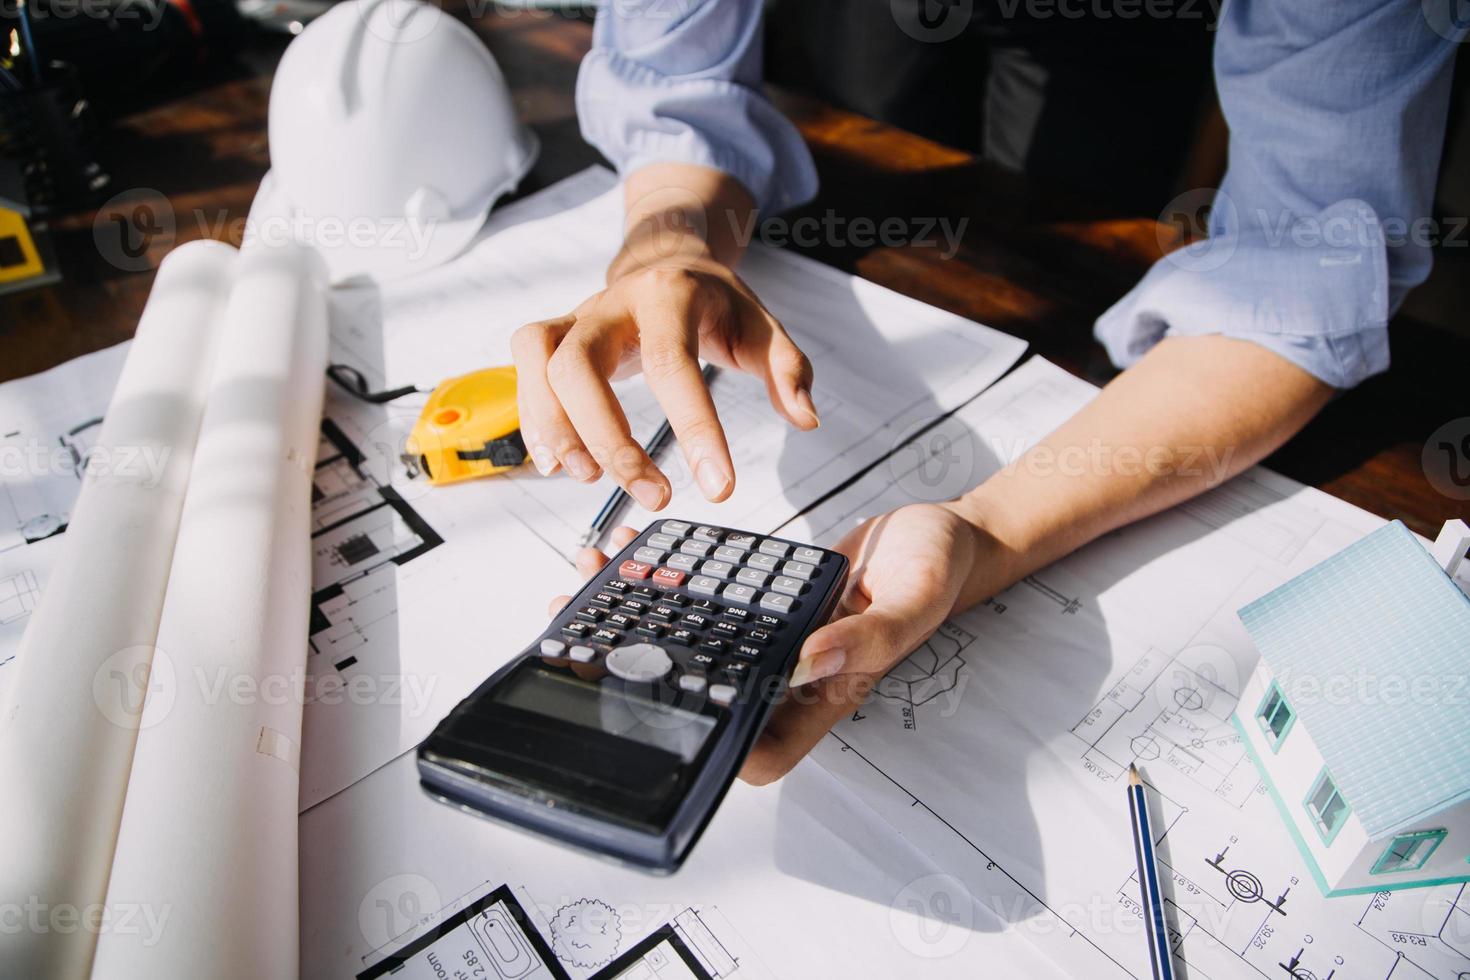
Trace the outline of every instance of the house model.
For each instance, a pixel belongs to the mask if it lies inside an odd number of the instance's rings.
[[[1243,693],[1233,721],[1319,889],[1328,897],[1470,881],[1470,598],[1404,525],[1394,521],[1239,611],[1239,615],[1262,657]],[[1457,565],[1465,560],[1465,523],[1454,521],[1442,533],[1434,552]]]

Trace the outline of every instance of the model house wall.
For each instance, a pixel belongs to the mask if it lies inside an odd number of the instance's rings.
[[[1294,716],[1279,739],[1269,732],[1258,716],[1276,679],[1263,661],[1245,684],[1235,721],[1278,809],[1321,892],[1333,896],[1443,883],[1447,880],[1470,880],[1470,801],[1464,801],[1408,829],[1412,831],[1445,830],[1445,834],[1419,869],[1373,871],[1398,835],[1375,841],[1370,840],[1347,799],[1347,813],[1328,844],[1305,804],[1326,764],[1321,751],[1287,699],[1287,708]],[[1289,679],[1278,688],[1292,690]]]

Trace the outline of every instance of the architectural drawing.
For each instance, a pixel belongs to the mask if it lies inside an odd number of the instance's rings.
[[[622,937],[620,916],[614,908],[597,899],[583,898],[559,908],[551,920],[552,948],[559,958],[573,966],[584,968],[598,968],[610,962],[617,953]]]
[[[976,637],[950,622],[941,625],[934,635],[884,676],[874,688],[875,696],[900,703],[905,730],[914,731],[917,726],[916,709],[946,695],[959,695],[962,673],[965,663],[962,655]]]
[[[396,631],[397,606],[393,589],[395,569],[443,544],[443,539],[392,486],[378,480],[364,464],[364,454],[331,417],[324,419],[312,491],[313,549],[313,595],[309,643],[312,654],[342,672],[357,663],[357,650],[369,643],[376,631]]]

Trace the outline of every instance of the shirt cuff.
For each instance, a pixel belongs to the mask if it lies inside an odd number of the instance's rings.
[[[1232,216],[1223,223],[1228,230],[1169,254],[1157,262],[1133,289],[1096,321],[1094,333],[1118,368],[1130,367],[1163,337],[1216,334],[1246,339],[1275,352],[1335,388],[1349,388],[1389,367],[1387,324],[1389,304],[1387,257],[1382,229],[1374,208],[1360,200],[1342,200],[1312,218],[1244,228]]]
[[[670,78],[608,49],[595,49],[585,57],[577,80],[577,103],[583,136],[612,162],[623,176],[655,162],[683,162],[715,168],[732,176],[748,189],[762,213],[774,213],[806,203],[817,194],[817,176],[811,156],[796,128],[758,92],[737,83],[712,78]]]

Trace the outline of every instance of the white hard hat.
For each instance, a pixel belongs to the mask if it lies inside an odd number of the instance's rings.
[[[513,189],[534,162],[538,146],[534,135],[517,121],[503,74],[487,49],[468,27],[421,0],[348,0],[312,23],[284,51],[271,89],[268,127],[271,165],[250,220],[266,235],[265,221],[289,222],[274,229],[316,247],[327,261],[334,282],[363,277],[384,281],[429,268],[454,256],[473,239],[497,197]]]

